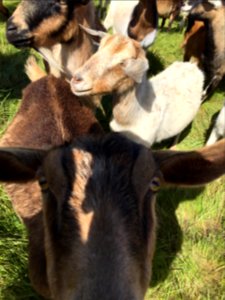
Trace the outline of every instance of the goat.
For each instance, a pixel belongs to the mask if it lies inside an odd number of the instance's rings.
[[[106,29],[113,27],[113,32],[123,34],[121,35],[129,36],[133,38],[141,43],[143,47],[147,47],[151,45],[155,39],[156,35],[157,19],[156,0],[151,0],[149,1],[145,0],[141,0],[137,1],[133,0],[131,1],[111,1],[109,8],[108,13],[103,23]]]
[[[179,14],[183,3],[183,0],[157,0],[156,3],[157,4],[157,8],[158,16],[162,18],[161,29],[164,27],[166,19],[169,18],[168,31],[171,29],[172,24],[175,19]]]
[[[12,122],[7,129],[0,141],[0,147],[18,147],[27,148],[46,149],[66,143],[70,142],[74,138],[87,133],[97,134],[102,132],[100,126],[90,110],[80,104],[76,96],[71,93],[69,84],[65,80],[56,78],[50,75],[28,85],[23,92],[22,102],[19,109]],[[46,261],[46,255],[44,248],[43,215],[40,191],[37,182],[28,182],[30,183],[8,184],[4,187],[11,199],[14,208],[17,214],[23,221],[27,228],[29,241],[29,268],[30,278],[33,286],[43,297],[50,298],[50,293],[47,280]]]
[[[224,105],[219,113],[219,114],[216,120],[215,124],[207,141],[206,145],[211,145],[216,142],[219,138],[224,137],[225,137],[225,102]]]
[[[81,24],[91,28],[104,30],[95,14],[94,6],[90,0],[65,0],[61,1],[55,0],[46,0],[32,1],[22,0],[13,14],[7,22],[7,38],[10,43],[17,47],[30,47],[34,48],[41,53],[49,64],[48,68],[50,68],[49,72],[57,77],[62,77],[71,78],[73,70],[81,66],[93,53],[96,49],[91,40],[78,25]]]
[[[2,13],[7,19],[9,16],[9,12],[7,8],[3,5],[3,0],[0,0],[0,13]]]
[[[157,191],[166,184],[178,186],[191,186],[204,184],[217,178],[225,173],[225,139],[212,146],[196,151],[183,152],[179,151],[152,151],[115,133],[112,133],[104,137],[98,138],[89,137],[79,138],[71,144],[54,148],[50,150],[11,148],[0,148],[0,181],[7,182],[27,183],[39,181],[43,199],[43,218],[45,243],[36,246],[44,247],[46,258],[47,279],[51,293],[51,299],[61,300],[68,299],[83,299],[142,300],[149,285],[156,238],[156,225],[155,204]]]
[[[205,84],[204,99],[216,88],[223,77],[225,73],[225,25],[224,21],[225,11],[225,7],[220,0],[218,1],[199,1],[194,5],[190,11],[189,16],[190,19],[204,22],[205,26],[205,41],[206,45],[204,50],[204,54],[203,67],[205,73],[206,79]]]
[[[206,44],[206,29],[204,23],[201,21],[194,21],[194,22],[188,18],[188,24],[187,28],[185,32],[184,39],[182,43],[181,48],[184,48],[184,53],[183,60],[186,61],[192,61],[196,62],[199,67],[203,70],[203,66],[204,56]]]
[[[129,38],[119,35],[112,35],[107,34],[102,40],[98,51],[79,69],[74,74],[71,84],[72,91],[78,96],[99,95],[97,94],[113,93],[113,118],[110,124],[111,130],[121,132],[135,141],[142,143],[147,146],[151,146],[155,142],[159,142],[167,138],[177,135],[191,122],[198,111],[201,101],[204,77],[203,74],[196,65],[188,62],[175,62],[165,70],[149,80],[147,79],[146,72],[148,68],[148,63],[144,52],[139,43]]]

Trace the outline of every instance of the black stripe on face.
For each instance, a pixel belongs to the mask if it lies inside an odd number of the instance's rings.
[[[57,16],[58,14],[59,16],[62,11],[61,5],[60,5],[59,1],[55,0],[25,0],[24,4],[26,4],[24,7],[25,11],[24,12],[25,16],[25,20],[28,26],[31,31],[35,28],[39,26],[43,21],[50,17]]]

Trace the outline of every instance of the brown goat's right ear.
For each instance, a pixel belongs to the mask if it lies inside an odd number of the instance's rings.
[[[162,151],[154,151],[153,154],[155,160],[158,166],[163,175],[164,183],[169,185],[184,186],[194,186],[203,185],[212,181],[225,174],[225,138],[211,146],[205,147],[199,150],[195,151],[189,151],[185,152],[181,151],[172,151],[168,150]]]
[[[41,165],[46,152],[47,151],[41,150],[32,149],[14,148],[0,148],[0,181],[5,182],[24,182],[29,181],[35,179],[37,170]]]

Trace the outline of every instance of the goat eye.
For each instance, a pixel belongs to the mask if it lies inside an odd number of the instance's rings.
[[[125,67],[125,62],[123,60],[121,63],[120,61],[120,66],[123,67]]]
[[[160,178],[158,177],[154,177],[151,182],[150,184],[150,188],[153,192],[157,192],[160,188]]]
[[[41,188],[41,189],[43,192],[47,191],[49,187],[47,181],[45,177],[41,177],[39,180],[39,184]]]

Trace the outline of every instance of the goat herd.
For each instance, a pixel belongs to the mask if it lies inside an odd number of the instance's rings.
[[[113,27],[114,35],[106,33],[92,2],[87,0],[21,0],[13,15],[8,19],[6,33],[8,41],[18,48],[32,47],[44,57],[48,75],[40,69],[33,57],[29,58],[26,65],[26,73],[32,82],[24,90],[19,110],[0,141],[0,178],[12,201],[15,211],[27,227],[29,242],[29,273],[32,284],[36,291],[45,298],[62,300],[83,299],[142,300],[149,285],[156,238],[156,225],[155,202],[157,190],[165,185],[182,186],[200,186],[225,174],[225,139],[216,142],[220,135],[224,135],[224,109],[220,114],[217,125],[210,138],[210,145],[196,151],[150,150],[151,145],[180,133],[194,118],[202,102],[216,87],[225,73],[225,8],[221,1],[196,1],[188,14],[188,27],[183,45],[185,49],[185,60],[193,60],[198,62],[176,62],[151,79],[147,80],[148,61],[143,47],[147,47],[156,39],[157,19],[157,9],[162,11],[161,16],[167,15],[165,1],[156,0],[122,1],[111,1],[104,24],[106,28]],[[112,94],[113,111],[110,126],[115,133],[105,133],[94,115],[95,109],[100,106],[102,94]],[[175,16],[181,7],[181,0],[167,0]],[[202,45],[196,48],[196,38]],[[174,17],[170,17],[170,27]]]

